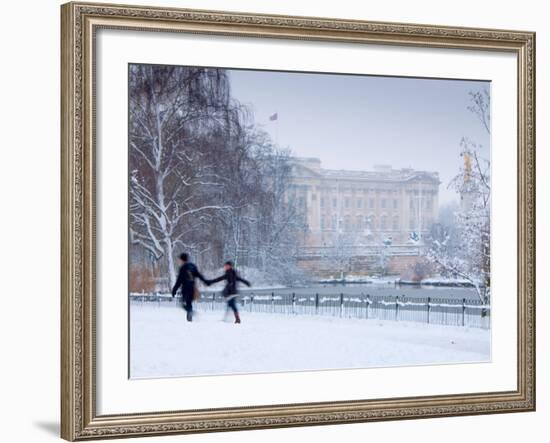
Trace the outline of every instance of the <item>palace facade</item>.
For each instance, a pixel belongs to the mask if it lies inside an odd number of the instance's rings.
[[[380,245],[385,242],[394,245],[404,245],[411,242],[411,238],[421,240],[437,217],[438,209],[438,193],[440,182],[437,172],[420,171],[411,169],[393,169],[389,166],[376,166],[373,171],[358,171],[323,169],[319,159],[294,157],[292,161],[292,176],[289,198],[293,201],[299,215],[302,219],[304,228],[303,247],[334,247],[344,238],[355,245]]]

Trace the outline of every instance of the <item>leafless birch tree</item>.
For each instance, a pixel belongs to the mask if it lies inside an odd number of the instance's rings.
[[[237,111],[233,109],[230,101],[228,81],[223,71],[212,69],[141,65],[131,65],[129,74],[129,138],[130,160],[130,240],[147,250],[154,259],[165,259],[171,284],[175,282],[175,271],[174,256],[176,247],[187,247],[186,234],[195,228],[196,223],[202,221],[199,216],[227,209],[198,197],[200,187],[215,187],[219,185],[214,165],[201,160],[206,155],[199,148],[204,145],[199,142],[215,127],[226,126],[229,132],[235,122]]]

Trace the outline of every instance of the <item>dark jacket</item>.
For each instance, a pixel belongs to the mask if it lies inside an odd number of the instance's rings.
[[[186,298],[193,297],[193,293],[195,281],[197,277],[207,285],[207,281],[198,270],[195,264],[188,262],[181,266],[179,272],[177,280],[172,290],[172,296],[174,297],[181,286],[182,297]]]
[[[229,269],[221,276],[212,280],[209,280],[208,284],[212,284],[223,280],[227,281],[222,293],[224,297],[228,297],[234,295],[238,293],[237,286],[237,282],[240,281],[248,286],[252,285],[246,280],[240,277],[234,269]]]

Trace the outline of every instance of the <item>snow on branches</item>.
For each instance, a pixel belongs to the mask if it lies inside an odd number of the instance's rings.
[[[490,295],[490,203],[491,191],[490,162],[488,149],[463,136],[460,143],[462,163],[458,173],[448,185],[460,195],[461,201],[460,208],[455,212],[453,222],[446,226],[441,226],[433,237],[431,246],[427,254],[429,259],[436,265],[442,274],[467,280],[474,286],[482,303],[488,303]],[[490,134],[490,96],[487,90],[470,93],[471,104],[467,109],[477,115],[485,130]]]
[[[248,110],[231,97],[229,76],[224,69],[142,65],[131,65],[129,72],[129,152],[130,174],[129,189],[130,241],[135,252],[135,261],[143,260],[144,250],[151,263],[161,264],[163,274],[168,275],[170,286],[175,282],[176,263],[174,259],[178,252],[188,251],[200,264],[215,268],[225,259],[240,260],[257,259],[266,267],[285,256],[280,247],[293,243],[289,229],[294,222],[293,214],[282,208],[282,196],[288,183],[288,154],[273,146],[267,135],[256,128],[249,116]]]

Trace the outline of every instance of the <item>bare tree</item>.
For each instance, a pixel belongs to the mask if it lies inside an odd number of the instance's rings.
[[[261,175],[264,179],[264,191],[258,208],[261,215],[260,222],[257,226],[257,259],[262,268],[275,274],[279,281],[285,283],[291,283],[296,280],[303,279],[303,275],[296,265],[296,260],[299,250],[299,237],[308,230],[305,212],[305,208],[298,207],[295,200],[291,196],[292,161],[290,151],[273,146],[268,149],[263,149],[258,152],[258,157]]]
[[[197,192],[200,187],[215,187],[220,185],[214,165],[203,161],[199,141],[214,128],[236,122],[229,95],[229,84],[223,71],[199,68],[187,68],[167,66],[130,65],[129,97],[130,199],[130,240],[145,248],[155,260],[165,259],[171,285],[175,282],[174,252],[177,246],[186,246],[185,237],[201,219],[197,216],[217,211],[224,211],[223,207],[199,197]]]
[[[171,286],[175,280],[175,256],[178,251],[188,250],[199,264],[212,268],[218,267],[224,258],[262,270],[274,270],[280,280],[294,275],[296,236],[300,222],[293,207],[286,201],[290,179],[289,153],[274,145],[267,134],[256,127],[247,109],[231,98],[229,77],[226,70],[162,66],[132,65],[130,69],[130,239],[134,247],[147,252],[150,260],[143,264],[143,254],[136,253],[135,261],[142,265],[160,262]]]
[[[236,162],[231,172],[231,182],[226,195],[227,201],[231,201],[233,207],[225,221],[225,256],[230,257],[235,261],[267,272],[279,282],[289,282],[301,275],[296,269],[297,237],[306,227],[300,214],[290,195],[291,169],[290,152],[276,147],[265,132],[249,127],[243,135],[239,145],[241,150],[235,157]]]
[[[327,267],[338,272],[340,280],[344,280],[346,274],[352,270],[353,261],[357,254],[355,249],[360,243],[360,233],[356,231],[342,229],[341,221],[337,221],[337,226],[332,239],[331,246],[322,250],[322,259]]]
[[[428,256],[441,272],[448,275],[461,278],[471,283],[475,288],[480,299],[484,303],[488,303],[490,298],[490,199],[491,195],[490,168],[490,159],[482,154],[484,147],[464,137],[461,141],[461,155],[463,162],[459,173],[451,182],[449,186],[455,189],[461,196],[461,205],[455,216],[456,226],[448,226],[441,229],[438,235],[434,237]],[[470,93],[472,105],[467,108],[479,117],[484,129],[490,134],[490,96],[487,90]]]

